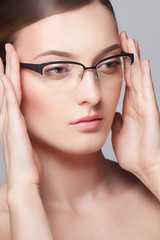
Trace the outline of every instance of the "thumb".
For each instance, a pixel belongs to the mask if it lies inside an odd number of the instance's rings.
[[[118,134],[119,134],[120,130],[122,126],[122,117],[120,113],[118,112],[116,112],[113,120],[111,130],[112,128],[112,138]]]

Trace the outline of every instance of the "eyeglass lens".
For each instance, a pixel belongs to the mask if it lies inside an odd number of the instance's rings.
[[[83,66],[77,64],[69,63],[55,63],[45,66],[43,69],[43,77],[46,84],[55,91],[66,91],[75,89],[80,83],[80,81],[83,81],[84,76],[81,80],[81,78],[83,74]],[[124,76],[124,64],[127,64],[127,61],[130,62],[130,59],[126,57],[122,56],[123,57],[117,57],[107,60],[105,60],[96,65],[96,71],[98,78],[96,78],[96,74],[93,74],[93,79],[94,77],[96,82],[97,80],[102,86],[111,86],[116,83],[123,80]]]

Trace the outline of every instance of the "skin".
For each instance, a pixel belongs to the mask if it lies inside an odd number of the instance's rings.
[[[159,239],[160,233],[158,226],[160,219],[160,207],[158,199],[159,193],[154,183],[156,174],[149,179],[147,174],[140,174],[143,168],[135,164],[129,155],[130,151],[129,146],[123,151],[127,141],[133,138],[133,143],[137,140],[128,126],[127,122],[122,126],[122,120],[120,115],[114,116],[119,98],[122,82],[120,81],[111,86],[97,84],[91,71],[85,72],[83,79],[77,88],[69,92],[55,93],[40,81],[40,76],[30,71],[24,69],[18,72],[18,62],[42,63],[52,60],[68,60],[81,62],[86,66],[95,65],[94,58],[101,50],[114,44],[121,44],[122,50],[135,53],[135,62],[131,71],[129,65],[124,66],[135,76],[126,78],[127,87],[123,111],[133,125],[133,109],[130,104],[134,98],[133,94],[127,95],[134,79],[145,77],[151,81],[149,64],[147,60],[140,64],[138,44],[132,39],[128,39],[124,32],[119,38],[116,23],[112,15],[105,7],[98,3],[93,3],[82,8],[49,17],[27,27],[19,33],[14,49],[10,44],[6,45],[7,55],[7,62],[6,75],[12,80],[10,84],[14,87],[16,98],[12,97],[17,110],[8,112],[7,118],[15,127],[12,131],[6,123],[13,141],[15,135],[20,136],[14,143],[14,148],[6,146],[4,142],[3,146],[10,150],[12,159],[5,155],[8,184],[8,191],[6,183],[1,187],[0,198],[2,203],[1,212],[1,232],[4,240],[10,239],[9,230],[5,226],[9,227],[8,208],[6,200],[7,190],[13,198],[18,191],[25,193],[23,189],[35,189],[39,194],[52,230],[56,239],[85,239],[116,239],[120,237],[124,239]],[[103,117],[102,125],[98,130],[91,132],[83,132],[73,128],[68,124],[76,119],[99,112]],[[112,126],[112,132],[113,146],[120,165],[104,158],[101,149],[105,142]],[[39,53],[53,49],[75,53],[78,57],[70,59],[54,56],[47,56],[34,59]],[[154,119],[159,117],[151,84],[149,84],[151,89],[149,95],[153,103],[150,107],[154,115]],[[18,149],[19,143],[26,147],[18,152],[13,149]],[[117,54],[119,50],[115,49],[108,55]],[[150,171],[151,160],[145,164]],[[137,148],[132,145],[132,153],[137,152]],[[131,159],[133,168],[130,167],[128,159]],[[93,226],[97,226],[99,230],[93,231]],[[136,163],[140,160],[135,155]],[[144,146],[140,146],[144,153]],[[156,124],[155,131],[159,130]],[[133,73],[138,72],[137,77]],[[20,113],[20,109],[24,117]]]

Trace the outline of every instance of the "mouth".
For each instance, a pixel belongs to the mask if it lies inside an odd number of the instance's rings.
[[[69,125],[71,125],[76,128],[80,130],[93,130],[99,128],[101,126],[103,119],[104,118],[100,115],[96,114],[91,116],[86,116],[77,120],[74,122]]]
[[[101,115],[97,114],[95,114],[90,116],[88,115],[86,116],[76,120],[75,121],[70,123],[71,125],[80,123],[81,122],[88,122],[98,120],[102,120],[103,119]]]

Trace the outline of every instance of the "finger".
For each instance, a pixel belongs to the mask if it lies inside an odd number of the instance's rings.
[[[12,169],[16,169],[16,166],[19,167],[21,163],[25,156],[24,157],[24,152],[29,154],[30,147],[26,124],[23,116],[19,108],[17,99],[15,94],[13,85],[12,83],[6,75],[2,75],[1,78],[4,86],[5,92],[6,103],[6,107],[4,107],[5,117],[2,130],[2,137],[3,147],[5,150],[4,159],[5,157],[6,167],[7,165],[10,157],[16,161],[13,162],[9,162],[10,166]],[[22,148],[19,148],[20,144]],[[19,149],[17,152],[18,147]]]
[[[0,129],[1,131],[4,120],[5,114],[6,104],[6,100],[4,88],[2,81],[0,81]],[[0,59],[0,78],[3,74],[4,76],[4,67],[1,57]]]
[[[145,59],[142,63],[142,70],[143,82],[142,80],[143,88],[143,95],[146,100],[148,100],[148,102],[152,104],[153,102],[153,106],[155,106],[157,112],[158,109],[158,116],[159,114],[158,105],[156,99],[154,88],[152,80],[150,64],[149,60]],[[154,108],[153,109],[154,111]]]
[[[140,50],[138,41],[135,41],[135,44],[139,58],[140,58]]]
[[[120,132],[122,125],[122,119],[121,114],[116,112],[114,117],[111,130],[112,130],[112,134],[111,137],[113,149],[115,152],[115,148],[116,150],[118,143],[119,145],[118,140],[118,136]]]
[[[18,133],[22,133],[21,123],[22,125],[23,123],[23,131],[26,131],[26,127],[23,121],[23,117],[21,113],[18,105],[18,101],[15,92],[14,87],[12,83],[9,78],[5,75],[2,75],[1,78],[5,90],[6,102],[6,113],[8,121],[8,126],[10,129],[10,133],[13,133],[13,138],[15,135],[15,131],[18,135]]]
[[[0,58],[0,76],[2,76],[4,74],[4,66],[1,58]],[[0,98],[2,102],[2,96],[3,96],[4,88],[2,82],[0,81]],[[1,103],[0,103],[1,104]],[[1,106],[1,105],[0,106]]]
[[[0,77],[3,73],[4,75],[4,67],[2,59],[0,57]]]
[[[7,179],[8,177],[9,179],[12,174],[15,178],[14,172],[16,175],[16,171],[19,174],[17,170],[21,168],[24,169],[24,166],[27,166],[26,169],[27,169],[28,165],[24,165],[24,164],[28,164],[30,159],[32,159],[33,155],[32,151],[31,150],[32,148],[28,134],[25,120],[20,110],[12,82],[10,80],[6,75],[2,75],[1,78],[4,86],[6,99],[5,120],[4,124],[2,140],[3,144],[3,148],[5,152],[4,156],[5,160],[6,167],[8,172],[11,172],[7,175]],[[12,169],[12,172],[9,171]]]
[[[6,60],[5,73],[9,78],[10,75],[10,56],[8,46],[8,44],[5,44],[6,56]]]
[[[133,53],[134,55],[134,62],[130,67],[130,81],[132,90],[134,90],[134,92],[140,96],[142,95],[142,79],[141,64],[138,53],[136,47],[135,42],[133,38],[129,38],[131,39],[128,39],[127,44],[127,48],[129,53]]]
[[[127,58],[124,58],[124,78],[129,89],[131,87],[130,80],[130,63]],[[127,40],[128,38],[126,32],[122,32],[120,35],[120,41],[122,49],[123,52],[127,52],[128,51],[127,46]]]
[[[122,126],[122,117],[120,113],[118,112],[116,112],[113,120],[112,127],[112,138],[114,138],[118,133],[119,135],[119,132]]]
[[[128,39],[127,35],[125,31],[124,31],[120,33],[120,41],[122,49],[122,51],[127,52],[127,39]]]
[[[19,105],[20,107],[22,92],[21,92],[20,75],[20,68],[19,59],[17,54],[13,46],[14,45],[8,44],[7,43],[7,47],[10,55],[10,74],[9,76],[13,84],[16,94]]]
[[[123,101],[122,115],[122,121],[125,115],[125,112],[127,108],[127,104],[130,93],[130,89],[126,86],[128,85],[125,86],[125,91]]]

